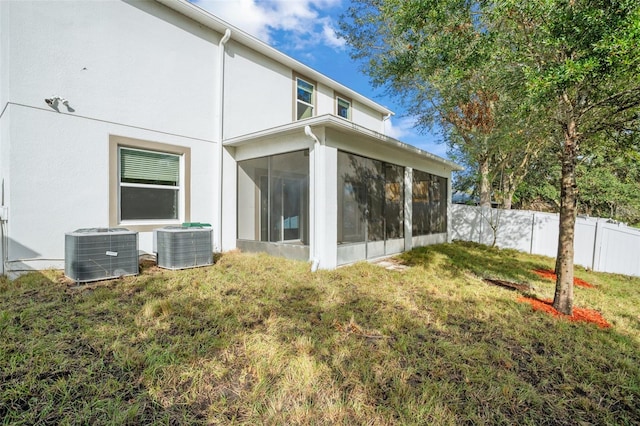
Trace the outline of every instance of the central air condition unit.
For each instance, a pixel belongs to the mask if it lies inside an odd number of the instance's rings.
[[[209,265],[213,264],[212,235],[212,228],[188,226],[170,226],[154,230],[157,249],[157,265],[162,268],[176,270]]]
[[[87,282],[138,274],[138,233],[122,228],[86,228],[65,234],[65,276],[78,282]]]

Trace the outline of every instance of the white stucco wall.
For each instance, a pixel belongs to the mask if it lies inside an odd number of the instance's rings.
[[[291,69],[270,59],[235,42],[232,38],[227,45],[227,54],[225,60],[224,115],[224,139],[255,132],[291,122],[293,118],[293,97],[292,74]]]
[[[213,139],[212,110],[215,98],[214,87],[214,66],[217,56],[217,42],[220,36],[155,2],[88,1],[16,1],[3,5],[9,16],[9,67],[11,90],[11,102],[27,105],[48,108],[43,99],[57,94],[69,100],[77,115],[111,121],[117,123],[206,139]]]
[[[9,245],[8,258],[12,269],[61,267],[64,254],[64,233],[80,228],[109,226],[109,134],[191,148],[191,221],[217,223],[215,154],[217,128],[214,120],[215,88],[217,52],[220,35],[155,2],[87,1],[0,1],[0,61],[0,97],[5,112],[0,121],[0,177],[4,183],[9,219],[6,226]],[[43,101],[54,94],[67,98],[71,110],[60,104],[58,113]],[[140,250],[152,251],[151,232],[140,234]]]
[[[227,53],[225,59],[224,122],[224,140],[287,124],[294,121],[295,94],[294,75],[299,75],[315,83],[316,89],[316,96],[314,116],[329,114],[336,114],[336,92],[334,88],[315,81],[311,78],[281,64],[234,41],[232,33],[231,40],[227,46]],[[378,132],[383,132],[383,114],[355,100],[352,104],[352,122]]]
[[[366,106],[356,101],[353,104],[352,118],[355,123],[367,128],[384,134],[384,129],[383,116],[380,112]]]
[[[0,1],[0,180],[4,188],[4,205],[8,212],[7,231],[9,267],[14,270],[63,266],[65,232],[87,227],[104,227],[112,225],[110,214],[110,135],[191,148],[190,220],[213,223],[216,249],[230,250],[236,246],[237,160],[309,148],[313,166],[324,177],[313,182],[313,213],[319,221],[311,234],[316,243],[313,254],[330,260],[319,267],[335,267],[336,185],[336,160],[337,148],[399,164],[420,165],[423,170],[443,176],[443,170],[425,169],[423,161],[368,140],[316,130],[324,145],[317,146],[301,131],[272,138],[263,143],[219,150],[218,139],[220,129],[225,139],[292,123],[295,98],[293,79],[295,64],[275,60],[236,42],[232,33],[225,56],[224,126],[221,130],[216,121],[216,103],[222,98],[217,89],[220,34],[160,4],[152,1]],[[376,131],[382,131],[382,113],[353,100],[352,122]],[[317,83],[316,115],[335,114],[335,89],[330,82]],[[58,95],[69,100],[69,108],[61,104],[55,112],[43,99]],[[140,232],[140,250],[152,252],[152,233]],[[221,181],[216,159],[221,150],[225,160]]]
[[[9,75],[8,70],[9,41],[8,32],[10,26],[8,21],[9,16],[8,11],[9,3],[1,0],[0,5],[0,115],[5,107],[8,100]]]
[[[318,116],[328,114],[336,114],[335,105],[335,95],[333,89],[325,85],[319,84],[317,88],[317,100],[316,104],[317,108],[316,115]]]
[[[215,211],[212,195],[215,191],[216,173],[210,166],[217,145],[208,142],[109,123],[99,122],[37,109],[11,106],[12,125],[9,139],[12,144],[10,159],[10,185],[6,186],[6,202],[9,207],[9,219],[7,226],[9,241],[9,261],[41,259],[52,260],[51,266],[60,267],[55,261],[64,258],[64,233],[80,228],[109,226],[109,135],[113,134],[136,139],[189,147],[191,151],[191,221],[213,222]],[[141,232],[140,237],[140,251],[152,252],[151,232]]]

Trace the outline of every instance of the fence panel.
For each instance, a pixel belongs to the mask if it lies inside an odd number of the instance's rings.
[[[529,252],[531,248],[532,238],[532,231],[534,216],[531,211],[505,210],[492,209],[492,211],[497,232],[496,239],[496,243],[499,247],[508,248]],[[491,231],[490,242],[492,242],[492,233]]]
[[[574,263],[589,268],[593,268],[593,261],[596,236],[596,231],[598,224],[598,218],[584,218],[578,217],[576,221],[574,247]]]
[[[479,208],[467,208],[468,206],[453,204],[451,207],[451,231],[452,239],[456,239],[466,241],[480,242],[482,219]]]
[[[628,227],[607,223],[600,223],[599,231],[599,238],[600,246],[596,248],[596,257],[597,265],[594,265],[594,270],[605,272],[619,273],[627,275],[640,276],[640,231]]]
[[[559,220],[558,215],[537,212],[533,214],[535,219],[532,229],[533,234],[532,237],[533,242],[529,253],[543,255],[552,257],[556,257],[557,253],[557,247],[559,232]]]
[[[491,209],[474,206],[458,205],[451,206],[451,238],[491,245],[495,237],[496,245],[503,248],[511,248],[530,253],[553,257],[557,256],[557,249],[559,230],[559,215],[539,212]],[[597,271],[619,273],[629,275],[640,276],[640,230],[621,225],[608,223],[606,219],[578,217],[576,221],[574,248],[574,262]]]

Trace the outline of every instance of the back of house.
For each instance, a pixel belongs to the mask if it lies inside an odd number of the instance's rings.
[[[184,0],[134,1],[26,1],[0,3],[0,205],[2,273],[12,276],[25,271],[64,267],[65,233],[84,228],[125,228],[138,233],[139,253],[153,253],[153,230],[189,222],[204,222],[213,225],[213,251],[242,250],[261,251],[314,262],[315,267],[330,269],[345,263],[397,253],[418,246],[448,240],[451,171],[458,169],[455,164],[384,135],[384,124],[391,111]]]

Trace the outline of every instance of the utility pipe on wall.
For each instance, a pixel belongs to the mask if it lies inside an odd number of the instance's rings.
[[[320,142],[316,135],[311,130],[310,126],[307,124],[304,128],[305,135],[311,138],[314,142],[314,171],[313,176],[314,188],[313,201],[314,199],[313,231],[313,242],[312,246],[313,250],[311,257],[312,262],[311,271],[316,272],[319,266],[320,260],[318,256],[318,240],[317,225],[318,217],[317,213],[318,193],[317,189],[318,187],[317,181],[318,175],[318,161]]]
[[[217,249],[220,253],[222,250],[222,233],[223,223],[222,214],[223,210],[222,206],[223,200],[223,159],[224,149],[223,145],[224,129],[224,86],[225,70],[224,66],[225,52],[225,46],[231,36],[231,30],[227,28],[219,43],[218,54],[218,66],[217,95],[218,101],[216,106],[215,121],[217,124],[218,135],[217,133],[218,151],[219,184],[218,191],[218,228]]]

